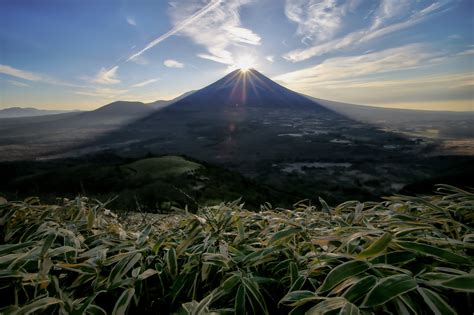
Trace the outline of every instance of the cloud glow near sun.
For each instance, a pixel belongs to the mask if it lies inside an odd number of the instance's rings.
[[[237,58],[232,68],[239,69],[244,72],[256,67],[256,61],[254,57],[250,55],[244,55]]]

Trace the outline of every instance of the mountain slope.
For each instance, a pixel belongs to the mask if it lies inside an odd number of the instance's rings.
[[[178,101],[190,95],[196,91],[192,90],[187,92],[186,92],[175,98],[170,100],[158,100],[154,102],[146,104],[149,106],[153,108],[154,109],[161,109]]]

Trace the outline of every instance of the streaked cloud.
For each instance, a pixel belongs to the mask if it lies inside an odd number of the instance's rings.
[[[234,63],[234,56],[231,51],[233,46],[240,45],[260,45],[261,41],[261,37],[250,29],[242,27],[239,12],[239,10],[242,6],[251,2],[251,0],[239,0],[211,1],[206,7],[212,5],[212,8],[204,11],[200,8],[202,1],[198,0],[191,0],[175,3],[170,10],[170,15],[175,27],[180,27],[180,34],[189,37],[193,42],[206,48],[207,52],[197,54],[201,58],[206,59],[221,63],[230,65]],[[189,19],[185,18],[189,16],[194,17],[197,13],[200,14],[199,18],[195,18],[192,22],[183,27],[180,26]]]
[[[336,2],[332,1],[323,1],[326,6],[334,5],[331,10],[321,6],[310,6],[311,10],[317,12],[310,15],[306,15],[306,19],[299,15],[299,20],[287,12],[287,16],[293,21],[299,24],[297,33],[305,39],[311,39],[311,44],[309,48],[296,49],[291,51],[283,56],[286,59],[293,62],[303,61],[315,56],[319,56],[331,52],[363,43],[409,28],[425,20],[448,6],[449,1],[435,1],[428,5],[422,8],[415,8],[415,2],[406,0],[397,1],[387,0],[382,0],[377,8],[374,12],[370,24],[355,31],[350,32],[338,37],[331,39],[331,36],[324,35],[318,35],[320,30],[327,30],[328,34],[334,35],[337,30],[341,29],[342,16],[348,12],[348,8],[338,7]],[[321,22],[309,22],[308,18],[318,14],[326,15],[329,14],[338,23],[325,22],[331,18],[327,17],[323,18]],[[290,4],[297,0],[287,0],[287,9]],[[312,3],[312,0],[305,0],[305,2]],[[326,13],[320,13],[321,10]],[[318,27],[313,24],[318,24]]]
[[[72,83],[56,79],[46,75],[32,72],[19,69],[6,65],[0,64],[0,73],[8,75],[17,78],[29,81],[49,84],[73,87],[81,87],[81,85],[77,85]]]
[[[137,25],[135,19],[131,17],[126,17],[126,20],[128,24],[132,26],[136,26]]]
[[[354,56],[330,58],[317,65],[301,70],[291,72],[274,77],[273,79],[294,90],[321,98],[351,103],[370,105],[381,105],[390,104],[402,107],[402,103],[407,103],[407,107],[429,109],[428,101],[445,101],[453,109],[465,109],[469,99],[472,99],[472,91],[474,87],[474,77],[469,72],[428,74],[421,70],[440,65],[459,57],[455,54],[450,54],[434,51],[430,46],[423,44],[412,44],[400,47],[377,51],[358,56]]]
[[[131,86],[132,88],[136,88],[145,86],[153,83],[158,81],[160,79],[154,78],[156,79],[151,79],[132,85]]]
[[[342,26],[343,18],[350,9],[354,9],[359,3],[359,1],[348,1],[342,4],[335,0],[287,0],[285,6],[285,13],[287,17],[298,25],[297,34],[301,36],[303,43],[313,43],[322,41],[332,39]]]
[[[44,76],[39,74],[14,68],[10,66],[0,64],[0,73],[4,74],[18,78],[30,81],[42,81],[46,78]]]
[[[440,57],[440,55],[429,51],[423,44],[412,44],[405,46],[378,51],[356,56],[330,58],[317,65],[304,69],[277,76],[275,79],[290,86],[296,86],[300,89],[310,88],[321,84],[325,85],[329,84],[335,80],[346,80],[363,76],[396,71],[408,69],[428,64],[435,59]]]
[[[13,85],[19,87],[28,87],[31,86],[25,83],[13,80],[8,80],[6,81]]]
[[[184,68],[185,65],[182,63],[178,61],[172,59],[168,59],[163,62],[163,63],[166,67],[173,68]]]
[[[125,89],[121,89],[99,88],[89,88],[91,89],[86,89],[78,91],[76,91],[72,92],[75,94],[94,97],[107,98],[116,98],[127,93],[129,91]]]
[[[222,0],[212,0],[206,5],[201,8],[178,23],[175,23],[174,27],[170,30],[164,34],[158,37],[145,46],[145,47],[136,53],[132,54],[127,61],[133,60],[134,59],[141,55],[148,50],[170,37],[174,35],[186,27],[190,25],[199,19],[207,13],[214,9],[220,4]],[[176,8],[176,3],[170,3],[172,8]]]
[[[107,85],[120,83],[121,82],[117,77],[117,71],[119,67],[115,66],[109,69],[103,68],[99,71],[99,73],[94,77],[93,81],[94,83],[103,84],[107,84]]]
[[[275,57],[272,55],[268,55],[270,56],[266,56],[265,58],[268,62],[273,63],[275,62]]]

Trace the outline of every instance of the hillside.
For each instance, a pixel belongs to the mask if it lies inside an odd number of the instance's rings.
[[[45,201],[54,202],[58,194],[64,197],[73,198],[79,194],[85,195],[104,202],[109,199],[113,199],[109,206],[125,210],[134,210],[138,206],[144,211],[154,212],[159,211],[164,212],[169,211],[171,207],[177,207],[195,209],[199,205],[207,205],[240,198],[250,206],[257,208],[262,199],[280,205],[290,205],[303,197],[296,195],[291,195],[257,183],[234,172],[202,162],[179,156],[150,156],[139,159],[125,159],[112,155],[103,155],[90,158],[35,162],[0,163],[0,172],[5,178],[0,184],[0,193],[11,199],[21,199],[32,195],[40,197]]]
[[[471,301],[474,290],[473,261],[474,194],[449,186],[438,186],[438,194],[421,198],[394,195],[382,203],[349,201],[332,208],[320,199],[321,207],[312,205],[309,201],[297,203],[290,209],[273,209],[269,203],[256,212],[246,210],[237,202],[201,208],[194,215],[183,211],[167,216],[142,214],[133,222],[106,209],[107,205],[90,201],[86,198],[64,199],[53,205],[42,204],[38,199],[30,198],[22,202],[9,202],[0,197],[0,280],[0,312],[20,314],[31,312],[74,314],[110,313],[115,314],[153,314],[160,313],[199,314],[217,313],[298,314],[371,314],[375,313],[420,314],[468,314],[474,311]]]

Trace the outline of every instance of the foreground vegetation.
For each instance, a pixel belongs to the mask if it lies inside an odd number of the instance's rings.
[[[217,313],[296,314],[308,313],[363,314],[383,313],[412,314],[439,314],[472,313],[474,234],[474,194],[449,186],[439,186],[437,195],[422,198],[394,196],[381,203],[349,201],[331,208],[321,199],[321,208],[304,201],[295,205],[293,209],[273,209],[268,203],[255,212],[245,210],[239,201],[201,209],[195,214],[183,212],[173,220],[159,219],[146,225],[124,223],[103,204],[82,199],[63,200],[56,205],[43,205],[35,198],[19,202],[4,202],[0,207],[0,296],[0,311],[10,314],[22,314],[33,312],[69,314],[103,314],[164,313],[197,314]]]

